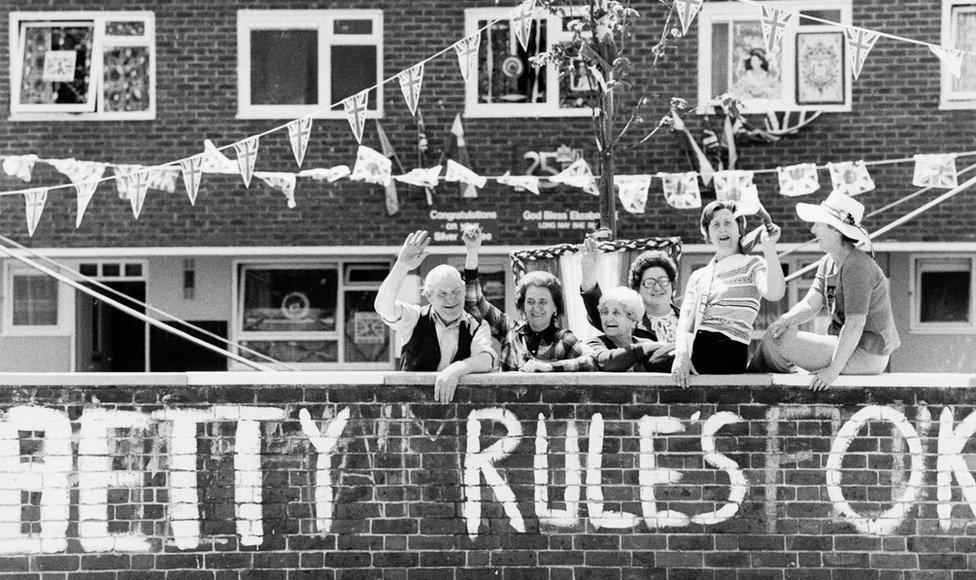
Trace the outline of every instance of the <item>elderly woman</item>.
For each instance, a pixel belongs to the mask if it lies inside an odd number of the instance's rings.
[[[879,374],[887,367],[890,353],[901,344],[894,322],[890,299],[888,279],[873,259],[856,246],[869,242],[868,234],[860,225],[865,206],[848,196],[835,192],[819,205],[800,203],[796,208],[800,219],[813,223],[811,230],[826,255],[819,261],[814,283],[804,299],[769,326],[756,356],[756,368],[781,372],[792,370],[793,365],[814,373],[810,388],[817,391],[828,388],[840,374]],[[813,318],[825,307],[832,317],[827,335],[798,331],[797,326]]]
[[[466,249],[465,274],[466,293],[465,309],[477,319],[487,321],[493,337],[501,343],[501,369],[505,371],[546,372],[593,371],[596,366],[587,346],[569,330],[560,328],[557,322],[564,309],[561,282],[554,276],[546,272],[531,272],[522,277],[516,289],[516,306],[524,321],[514,321],[485,299],[478,276],[478,256],[483,237],[480,228],[468,227],[461,233]]]
[[[601,296],[598,308],[602,327],[604,332],[587,343],[594,353],[598,371],[652,371],[663,355],[655,353],[659,348],[656,342],[649,339],[635,336],[635,330],[645,314],[643,301],[640,295],[631,288],[622,286],[611,289]]]
[[[752,326],[759,311],[761,298],[776,301],[784,296],[785,282],[775,247],[780,234],[779,228],[773,225],[763,230],[760,240],[763,258],[744,254],[741,241],[746,229],[745,218],[736,214],[735,202],[713,201],[703,209],[700,222],[702,234],[715,250],[715,256],[706,266],[695,271],[690,277],[681,310],[672,374],[679,386],[686,387],[690,373],[709,374],[732,374],[745,372],[748,364],[748,348]]]
[[[629,287],[638,292],[643,304],[643,312],[633,333],[635,337],[649,340],[653,345],[653,349],[655,364],[646,370],[656,372],[669,372],[672,367],[679,310],[672,301],[677,275],[677,267],[665,253],[658,251],[648,251],[640,254],[631,265],[628,276]],[[581,293],[590,324],[599,330],[604,330],[599,304],[602,297],[600,287],[596,280],[596,261],[600,251],[596,240],[588,235],[581,247]]]

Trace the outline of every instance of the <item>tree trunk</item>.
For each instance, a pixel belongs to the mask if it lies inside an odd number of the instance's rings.
[[[600,186],[600,227],[609,229],[612,240],[617,238],[614,177],[615,171],[615,157],[614,146],[615,136],[613,132],[614,102],[612,90],[604,92],[601,102],[602,106],[602,131],[603,135],[600,168],[601,175]],[[609,84],[613,76],[611,69],[606,74],[606,79]]]

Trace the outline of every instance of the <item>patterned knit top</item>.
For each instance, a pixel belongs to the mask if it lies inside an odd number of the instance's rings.
[[[734,254],[694,272],[688,284],[689,289],[708,283],[706,278],[711,270],[711,281],[704,299],[705,306],[700,325],[698,329],[720,333],[736,341],[748,344],[753,324],[758,315],[762,297],[758,286],[766,284],[767,268],[764,260],[757,256]]]

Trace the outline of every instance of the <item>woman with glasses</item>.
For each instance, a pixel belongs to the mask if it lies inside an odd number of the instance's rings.
[[[613,372],[642,371],[655,372],[660,364],[659,360],[653,357],[653,353],[658,349],[657,344],[649,339],[635,336],[635,330],[645,315],[644,300],[634,289],[622,286],[610,289],[600,297],[598,311],[604,332],[586,343],[594,354],[597,370]]]
[[[639,294],[645,311],[639,318],[633,331],[633,337],[650,341],[642,346],[649,354],[645,370],[653,372],[671,372],[679,311],[672,300],[676,283],[677,269],[674,263],[665,253],[658,251],[648,251],[639,255],[631,265],[628,276],[628,286]],[[604,331],[599,307],[602,294],[596,279],[596,260],[600,252],[597,241],[591,237],[586,237],[581,248],[581,262],[582,270],[581,293],[590,324],[599,330]]]

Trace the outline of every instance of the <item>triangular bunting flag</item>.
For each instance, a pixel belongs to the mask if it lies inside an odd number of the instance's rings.
[[[714,184],[717,200],[739,202],[743,195],[743,191],[752,186],[753,172],[749,171],[735,170],[725,170],[714,173]]]
[[[148,168],[148,185],[149,189],[163,191],[169,193],[175,192],[177,179],[179,173],[176,168],[168,166],[153,166]]]
[[[644,213],[646,205],[651,178],[651,175],[623,175],[614,177],[614,183],[618,189],[618,196],[624,209],[630,213]]]
[[[317,181],[326,181],[332,183],[342,178],[347,177],[352,173],[347,165],[340,165],[329,169],[318,168],[300,171],[297,175],[300,177],[309,177]]]
[[[682,36],[686,36],[688,32],[689,27],[699,11],[702,5],[704,0],[675,0],[674,7],[678,13],[679,19],[682,29]]]
[[[130,175],[145,170],[144,166],[133,164],[113,164],[113,168],[115,175],[115,181],[119,199],[128,200],[132,198],[132,194],[131,190],[135,185],[133,181],[129,179]]]
[[[938,57],[944,66],[948,68],[956,79],[961,78],[962,68],[963,51],[958,50],[936,45],[929,45],[930,50]]]
[[[819,179],[816,165],[811,163],[805,163],[790,166],[777,168],[780,191],[781,195],[791,197],[805,195],[815,192],[819,187]]]
[[[683,173],[657,174],[662,178],[664,198],[667,204],[677,209],[692,209],[701,207],[700,190],[696,172],[687,172]]]
[[[858,161],[855,162],[828,163],[827,166],[830,173],[833,191],[853,196],[873,190],[876,186],[869,174],[864,161]]]
[[[349,124],[358,143],[361,144],[366,115],[368,104],[368,91],[362,91],[342,101],[343,106],[346,113]]]
[[[437,165],[430,168],[416,168],[404,175],[394,176],[397,181],[420,187],[436,187],[438,183],[438,179],[443,165]]]
[[[914,155],[915,165],[912,185],[919,187],[952,188],[958,187],[958,178],[955,163],[956,154],[932,154],[928,155]]]
[[[499,184],[507,185],[513,187],[517,190],[522,189],[527,190],[534,194],[539,195],[539,178],[535,176],[523,175],[511,175],[508,170],[504,175],[497,178]]]
[[[528,43],[535,12],[535,0],[526,0],[511,11],[511,25],[515,32],[516,38],[524,51],[528,51]]]
[[[863,64],[866,59],[868,54],[875,44],[879,37],[879,33],[864,29],[852,27],[844,27],[845,35],[847,46],[847,50],[854,79],[858,78],[861,72]]]
[[[2,168],[6,175],[17,178],[25,182],[30,182],[32,178],[32,170],[39,156],[32,154],[27,155],[9,156],[3,158]]]
[[[205,138],[204,147],[202,169],[203,173],[235,174],[239,174],[240,170],[237,164],[218,150],[211,140]]]
[[[794,13],[770,7],[765,4],[761,4],[761,26],[767,55],[772,55],[780,51],[785,30],[790,23]]]
[[[390,160],[379,152],[364,146],[359,146],[357,153],[357,158],[350,179],[354,181],[362,181],[368,183],[379,184],[384,186],[392,180],[391,172],[392,164]]]
[[[390,179],[384,184],[385,192],[385,203],[388,215],[394,215],[399,212],[398,195],[395,181]],[[378,120],[375,121],[377,132],[381,145],[381,153],[391,161],[396,159],[399,166],[400,164],[392,145],[390,141]]]
[[[424,73],[424,64],[422,63],[401,72],[397,75],[403,96],[408,107],[412,115],[416,117],[416,112],[419,101]]]
[[[184,160],[180,162],[181,169],[186,192],[192,205],[194,205],[197,197],[202,175],[203,155],[199,154]]]
[[[122,179],[128,182],[126,188],[128,197],[135,219],[139,219],[149,185],[149,178],[147,170],[140,170],[135,172],[121,176]]]
[[[480,45],[480,32],[471,36],[465,38],[457,42],[453,45],[456,51],[462,77],[466,82],[472,71],[477,69],[478,52]]]
[[[263,173],[257,177],[273,188],[280,190],[286,198],[288,208],[293,209],[297,206],[295,199],[296,178],[295,174],[289,173]]]
[[[455,118],[450,131],[454,137],[455,141],[455,155],[458,163],[465,168],[472,168],[473,166],[467,146],[461,115],[457,114]],[[477,198],[478,195],[476,187],[470,183],[462,181],[460,188],[460,194],[462,198]]]
[[[48,195],[48,188],[36,188],[24,192],[26,216],[29,237],[32,237],[41,217]]]
[[[287,126],[290,142],[295,159],[299,167],[301,167],[310,137],[312,125],[312,121],[311,117],[304,117],[297,120],[291,121]]]
[[[258,137],[251,137],[240,142],[235,143],[234,147],[237,154],[237,160],[238,166],[241,176],[246,188],[249,186],[255,165],[259,144]]]
[[[56,170],[67,176],[75,186],[77,194],[76,228],[80,226],[84,214],[91,200],[104,173],[106,165],[101,163],[81,161],[70,158],[69,159],[55,160],[50,161]]]
[[[599,196],[599,189],[591,168],[589,164],[583,159],[577,159],[563,171],[553,176],[548,177],[549,182],[563,184],[583,189],[587,193],[595,196]]]
[[[454,182],[458,182],[471,185],[478,188],[484,188],[488,180],[468,168],[448,158],[447,163],[447,167],[445,175],[445,181]]]

